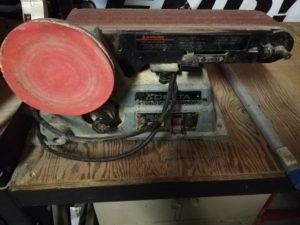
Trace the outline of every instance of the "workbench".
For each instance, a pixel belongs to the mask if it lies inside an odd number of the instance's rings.
[[[184,140],[164,141],[153,141],[141,152],[129,158],[122,160],[106,163],[92,163],[78,162],[57,157],[45,151],[38,146],[25,145],[23,154],[8,184],[0,193],[1,202],[0,207],[0,215],[11,221],[17,221],[21,224],[30,224],[22,207],[37,206],[43,206],[51,204],[68,204],[81,202],[112,201],[167,198],[266,193],[291,191],[295,191],[287,178],[282,168],[270,151],[264,139],[259,133],[237,97],[215,65],[206,66],[211,80],[214,97],[220,108],[229,134],[229,138],[221,141]],[[300,31],[300,23],[287,23],[287,28],[292,32],[295,42],[293,52],[293,57],[289,60],[281,60],[271,64],[244,64],[232,65],[233,70],[237,73],[261,109],[270,120],[286,145],[300,162]],[[133,141],[115,141],[98,144],[81,144],[78,149],[92,155],[120,153],[137,143]],[[7,133],[14,134],[14,138],[7,138],[6,147],[10,143],[14,146],[19,137],[23,140],[18,143],[24,143],[24,138],[16,136],[17,132],[24,134],[22,127],[28,129],[30,119],[22,119],[22,109],[15,118],[20,123],[16,134],[11,129]],[[14,215],[12,219],[8,217]]]

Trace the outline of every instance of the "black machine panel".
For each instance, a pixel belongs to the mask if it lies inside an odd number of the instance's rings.
[[[112,33],[104,33],[104,36],[109,46],[123,68],[129,73],[136,72],[143,68],[147,65],[155,63],[178,63],[182,70],[191,70],[195,67],[199,67],[200,63],[234,63],[257,62],[263,63],[272,62],[282,58],[288,58],[291,56],[290,51],[293,46],[293,39],[289,33],[282,30],[256,31],[238,31],[210,32],[202,33],[170,33],[143,31],[120,31]]]

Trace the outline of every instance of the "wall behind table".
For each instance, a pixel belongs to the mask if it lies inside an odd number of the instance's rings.
[[[12,92],[7,85],[2,76],[1,70],[0,73],[0,136],[2,132],[3,132],[9,121],[9,120],[15,112],[21,103],[20,99],[17,98]],[[5,19],[0,17],[0,46],[7,33],[23,21],[19,21],[21,20]]]
[[[279,21],[292,22],[300,22],[300,0],[176,0],[178,1],[172,0],[93,0],[98,8],[148,8],[152,9],[173,8],[200,9],[229,9],[252,10],[258,10],[266,12],[270,16]]]

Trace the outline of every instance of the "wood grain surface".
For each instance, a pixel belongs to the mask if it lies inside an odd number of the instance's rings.
[[[27,147],[26,153],[14,174],[10,184],[11,190],[28,190],[54,188],[115,185],[173,181],[189,181],[228,180],[266,178],[284,176],[282,169],[268,149],[266,142],[258,132],[238,99],[223,77],[218,68],[214,66],[207,66],[212,84],[215,98],[219,105],[224,117],[230,137],[227,141],[211,142],[198,140],[188,141],[172,141],[152,142],[140,153],[127,159],[106,163],[89,163],[77,162],[60,158],[46,152],[40,147]],[[300,162],[300,62],[300,23],[296,24],[289,24],[288,28],[294,33],[295,42],[294,55],[292,59],[286,61],[282,60],[275,63],[262,65],[258,64],[241,64],[232,66],[248,89],[263,111],[271,121],[285,143]],[[118,153],[127,149],[137,142],[129,141],[117,141],[94,145],[84,144],[79,146],[79,150],[88,153],[89,155]]]

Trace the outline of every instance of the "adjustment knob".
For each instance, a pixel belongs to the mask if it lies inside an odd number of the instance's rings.
[[[279,58],[289,59],[292,55],[283,45],[274,46],[271,44],[267,44],[263,46],[262,47],[259,52],[259,55],[260,59],[264,59]]]

